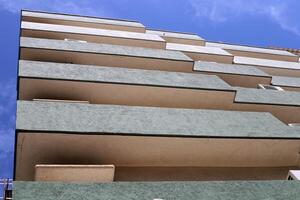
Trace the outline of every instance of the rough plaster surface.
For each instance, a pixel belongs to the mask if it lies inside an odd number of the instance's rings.
[[[211,62],[200,61],[196,61],[194,64],[194,69],[195,71],[208,72],[214,72],[221,73],[236,74],[243,75],[268,77],[271,76],[261,70],[253,66],[249,66],[233,64],[226,64]]]
[[[274,85],[284,86],[293,87],[300,87],[300,78],[293,77],[277,76],[273,76],[272,79],[271,83]]]
[[[243,88],[242,88],[236,88],[237,90],[235,98],[235,102],[248,103],[268,104],[279,105],[288,105],[292,106],[292,105],[296,106],[300,106],[300,92],[288,91],[265,90],[261,89]]]
[[[121,134],[144,135],[175,136],[182,137],[182,136],[199,137],[242,137],[249,138],[253,137],[274,138],[300,138],[299,132],[287,126],[269,113],[259,112],[247,112],[191,109],[177,109],[146,107],[100,105],[68,103],[47,102],[25,101],[18,101],[17,106],[17,121],[16,130],[43,131],[70,132],[83,134],[88,133],[102,133]]]
[[[207,200],[231,200],[235,199],[242,200],[294,200],[299,199],[300,183],[297,181],[251,181],[247,182],[237,181],[230,181],[226,182],[119,182],[96,184],[61,183],[57,182],[48,183],[44,182],[14,182],[14,189],[13,196],[15,200],[53,200],[51,199],[78,200],[84,199],[89,200],[117,200],[127,200],[129,199],[134,200],[147,199],[151,200],[156,199],[171,200],[175,199],[188,200],[196,199]]]
[[[86,65],[55,63],[45,62],[29,61],[21,60],[19,63],[19,76],[23,77],[42,78],[54,79],[73,80],[86,81],[101,82],[144,85],[187,88],[204,89],[229,90],[234,90],[226,82],[214,75],[207,75],[186,73],[168,72],[152,70],[142,70],[111,67],[106,67]]]
[[[74,51],[79,52],[94,53],[114,55],[118,55],[138,57],[143,57],[160,59],[164,59],[184,61],[193,61],[190,58],[181,52],[177,51],[172,51],[157,49],[146,48],[140,47],[134,47],[115,45],[104,44],[90,43],[82,43],[70,41],[66,41],[49,39],[42,39],[25,37],[21,37],[20,44],[21,47],[46,49],[68,51]]]

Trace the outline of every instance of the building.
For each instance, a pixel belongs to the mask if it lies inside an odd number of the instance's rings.
[[[139,22],[40,12],[22,11],[19,56],[15,170],[13,198],[17,200],[22,199],[179,199],[299,199],[300,184],[296,181],[286,180],[289,170],[299,170],[300,130],[300,70],[299,55],[283,50],[227,44],[207,41],[195,34],[150,30]]]

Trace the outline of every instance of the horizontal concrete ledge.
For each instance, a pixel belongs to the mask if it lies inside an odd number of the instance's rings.
[[[175,109],[148,107],[116,106],[108,105],[99,105],[45,102],[18,101],[17,106],[17,120],[16,129],[26,131],[70,132],[83,134],[87,133],[100,134],[115,134],[120,135],[124,134],[135,135],[147,135],[185,137],[228,137],[251,138],[300,138],[299,132],[287,126],[269,113],[259,112],[245,112],[229,111],[209,110]]]
[[[167,43],[166,49],[171,50],[181,51],[186,52],[199,53],[210,54],[226,56],[232,56],[231,54],[220,48],[214,47],[197,46],[193,45],[178,44],[174,43]]]
[[[131,21],[115,19],[101,18],[90,17],[74,15],[61,14],[55,13],[38,12],[32,11],[27,11],[23,10],[22,12],[22,16],[29,17],[41,18],[50,19],[62,20],[73,21],[77,21],[90,23],[107,24],[113,25],[126,26],[139,27],[144,28],[144,25],[135,21]]]
[[[172,32],[168,31],[156,30],[146,30],[146,33],[149,34],[157,35],[163,38],[166,42],[171,43],[183,44],[187,45],[204,46],[205,46],[205,40],[197,35],[196,34],[188,33]]]
[[[206,42],[206,46],[211,47],[216,47],[224,49],[233,50],[243,51],[248,52],[252,52],[268,54],[282,55],[285,56],[297,57],[297,55],[295,55],[287,51],[264,48],[255,47],[238,45],[229,44],[213,42]]]
[[[101,54],[112,55],[116,55],[136,57],[150,58],[170,60],[183,61],[188,61],[192,62],[192,59],[191,59],[182,53],[177,51],[172,51],[157,49],[124,46],[103,44],[89,43],[82,43],[69,41],[46,39],[42,39],[22,37],[21,36],[20,47],[26,48],[45,49],[64,51],[67,51],[89,53]]]
[[[204,39],[199,36],[195,34],[183,33],[178,32],[174,32],[158,30],[146,30],[146,33],[151,34],[158,35],[164,37],[168,37],[177,38],[193,40],[198,40],[203,41]]]
[[[247,57],[235,56],[234,59],[234,63],[236,64],[251,65],[263,67],[274,68],[290,69],[295,70],[300,70],[300,63],[295,62],[279,61],[266,59],[252,58]]]
[[[221,199],[226,200],[237,199],[241,200],[260,199],[299,199],[300,182],[296,181],[255,181],[201,182],[122,182],[91,184],[67,183],[23,182],[17,182],[14,182],[13,196],[15,200],[36,200],[57,199],[62,198],[66,200],[84,199],[89,198],[89,199],[110,200],[116,199],[125,200],[130,199],[134,200],[147,199],[188,199],[217,200]]]
[[[66,25],[51,24],[41,23],[30,22],[22,21],[21,26],[22,30],[27,30],[42,31],[47,32],[68,33],[75,34],[90,35],[106,37],[110,37],[123,38],[139,40],[147,40],[154,41],[162,42],[166,41],[161,38],[161,37],[157,35],[141,33],[125,31],[110,30],[102,29],[91,28],[74,26]]]
[[[218,90],[225,90],[234,91],[229,85],[215,75],[207,75],[186,73],[170,72],[151,70],[130,69],[113,67],[69,64],[45,62],[31,61],[19,60],[19,77],[24,77],[67,80],[109,83],[131,84],[170,87]]]
[[[233,87],[256,88],[257,88],[258,84],[263,84],[270,85],[271,81],[271,75],[268,74],[254,66],[241,65],[233,64],[227,64],[212,62],[197,61],[195,62],[194,63],[194,71],[202,74],[211,75],[216,75],[227,83]]]
[[[206,61],[222,63],[228,63],[232,64],[233,62],[233,55],[227,52],[220,48],[210,47],[201,46],[197,45],[185,44],[186,43],[181,44],[175,41],[171,42],[173,43],[167,42],[166,48],[167,50],[180,51],[184,53],[195,61]]]
[[[273,76],[271,81],[272,85],[283,86],[291,87],[295,87],[300,88],[300,78],[292,77],[277,76]]]
[[[236,88],[237,92],[236,93],[235,99],[235,103],[245,103],[264,104],[277,105],[296,106],[300,106],[300,92],[290,91],[285,91],[265,90],[261,89],[243,88]]]
[[[195,71],[206,72],[210,72],[221,73],[232,74],[243,75],[252,76],[271,77],[271,76],[259,69],[253,66],[249,66],[233,64],[226,64],[213,62],[197,61],[194,64],[194,69]]]

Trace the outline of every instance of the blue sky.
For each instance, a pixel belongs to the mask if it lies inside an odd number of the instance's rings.
[[[297,0],[233,0],[229,1],[221,0],[131,0],[45,0],[0,0],[0,42],[1,46],[0,87],[0,177],[12,177],[13,161],[13,152],[15,119],[16,73],[18,48],[19,20],[19,15],[20,9],[28,9],[57,12],[104,17],[131,19],[139,21],[149,28],[198,33],[202,37],[209,40],[260,46],[274,46],[296,48],[300,48],[300,2]]]

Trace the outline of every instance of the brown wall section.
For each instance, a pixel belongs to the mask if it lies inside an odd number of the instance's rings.
[[[133,68],[137,69],[160,70],[164,71],[187,72],[193,72],[193,61],[188,61],[172,60],[151,58],[141,57],[135,57],[115,55],[86,53],[76,52],[61,51],[49,50],[36,49],[26,48],[21,48],[20,59],[38,61],[44,61],[65,63],[69,63],[91,65],[105,66],[116,67]]]
[[[200,72],[194,71],[197,73],[211,75],[216,75],[230,85],[234,87],[256,88],[257,88],[258,84],[265,84],[270,85],[271,83],[271,77],[253,76],[248,75],[232,74],[219,73],[211,72]]]
[[[275,60],[283,61],[298,62],[298,59],[300,59],[296,56],[290,56],[274,54],[262,53],[250,52],[244,51],[240,51],[236,50],[224,49],[228,52],[235,56],[240,56],[256,58],[266,59]]]
[[[265,178],[272,178],[276,179],[282,177],[287,168],[298,166],[300,140],[252,139],[242,139],[192,138],[131,136],[95,135],[88,135],[49,133],[25,133],[19,132],[17,145],[16,180],[34,180],[35,164],[114,164],[116,167],[116,180],[127,180],[138,179],[138,173],[127,167],[144,167],[151,170],[144,172],[142,176],[147,180],[150,175],[155,179],[159,179],[160,167],[184,167],[191,170],[191,167],[197,167],[192,171],[187,171],[180,175],[176,175],[173,170],[166,178],[174,180],[196,174],[199,179],[203,178],[204,180],[210,178],[209,174],[203,175],[204,170],[212,171],[211,167],[220,167],[220,170],[229,171],[230,173],[222,175],[218,172],[219,178],[226,179],[242,179],[250,176],[242,169],[238,170],[234,175],[232,167],[237,168],[249,167],[253,175],[252,179],[262,174],[263,170],[253,168],[267,167],[272,169]],[[278,170],[273,170],[272,167],[283,167],[278,176]],[[126,167],[128,169],[123,168],[118,172],[119,167]],[[129,171],[125,177],[124,170]],[[156,169],[146,167],[159,167]],[[211,178],[215,180],[217,177]]]
[[[165,42],[172,43],[185,44],[190,45],[205,46],[205,41],[203,40],[197,40],[187,39],[181,38],[169,37],[163,36],[161,37],[167,41]]]
[[[65,38],[78,40],[82,40],[93,43],[111,44],[116,45],[132,46],[139,47],[152,48],[161,49],[165,49],[166,47],[166,42],[162,41],[140,40],[142,39],[132,39],[115,37],[101,36],[85,35],[81,34],[61,33],[44,31],[30,30],[23,29],[21,34],[23,38],[24,37],[42,38],[49,39],[64,40]]]

